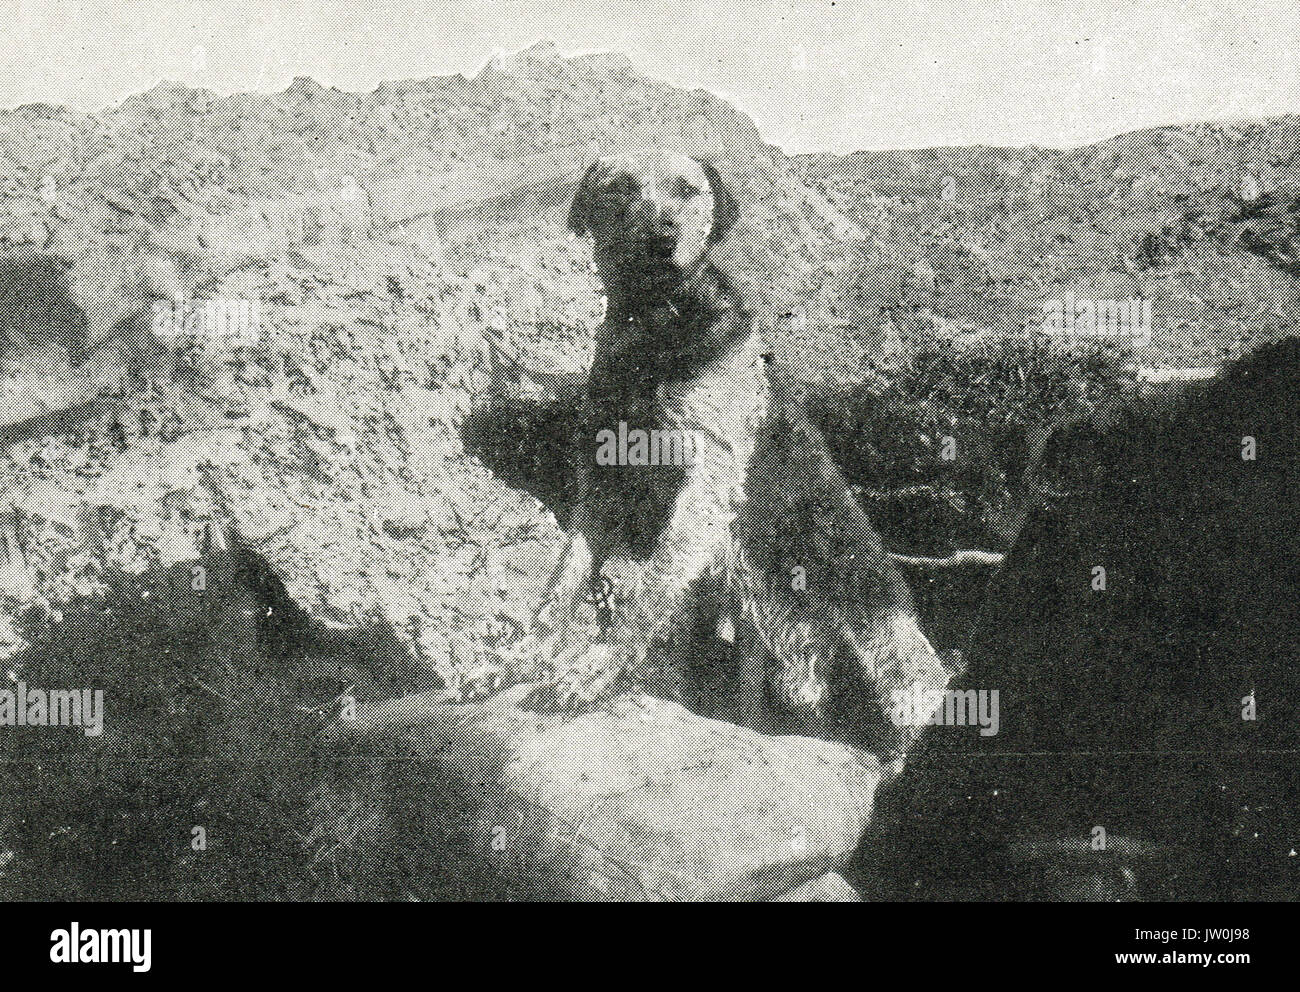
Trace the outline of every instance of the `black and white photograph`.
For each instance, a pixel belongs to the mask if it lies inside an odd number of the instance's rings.
[[[0,73],[0,903],[839,902],[898,903],[1272,903],[1300,897],[1300,20],[1291,4],[734,0],[730,4],[383,0],[373,3],[19,2],[7,10]],[[1239,975],[1252,947],[1227,906],[1161,930],[1161,915],[1113,946]],[[148,933],[103,930],[69,913],[37,952],[55,964],[148,964]]]

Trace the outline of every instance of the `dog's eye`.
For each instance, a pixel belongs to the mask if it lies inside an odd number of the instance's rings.
[[[685,200],[698,195],[701,191],[700,189],[682,177],[678,177],[674,179],[672,186],[672,193],[677,198]]]
[[[632,176],[622,173],[610,181],[607,187],[608,191],[615,196],[630,201],[639,199],[641,195],[640,184]]]

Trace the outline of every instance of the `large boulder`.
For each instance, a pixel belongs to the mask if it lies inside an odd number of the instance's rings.
[[[600,709],[577,716],[544,715],[527,708],[531,685],[521,685],[477,704],[449,704],[428,693],[358,707],[355,720],[340,718],[324,731],[322,746],[334,757],[389,758],[382,791],[389,821],[404,824],[404,848],[424,848],[406,867],[413,892],[428,897],[530,898],[598,900],[750,900],[776,897],[816,880],[816,884],[791,894],[796,899],[852,898],[853,889],[821,879],[845,863],[868,822],[883,770],[874,758],[835,743],[800,737],[767,737],[734,725],[696,716],[681,706],[642,695],[622,695]]]

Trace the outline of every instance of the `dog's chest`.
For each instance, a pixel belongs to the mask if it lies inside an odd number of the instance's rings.
[[[667,430],[679,431],[691,439],[691,460],[686,481],[676,505],[681,510],[693,505],[701,514],[713,512],[731,521],[743,495],[747,470],[751,461],[759,425],[769,410],[769,389],[761,349],[753,337],[688,384],[660,387],[660,420]]]
[[[744,496],[747,472],[753,456],[757,428],[768,411],[769,389],[761,348],[755,339],[736,346],[687,382],[657,385],[641,425],[663,437],[675,439],[676,449],[687,455],[682,465],[595,469],[589,479],[587,508],[594,546],[603,549],[602,558],[641,560],[657,552],[671,557],[713,555],[722,543],[730,540],[738,507]]]

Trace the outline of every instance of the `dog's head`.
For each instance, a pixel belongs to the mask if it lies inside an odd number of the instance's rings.
[[[568,225],[576,234],[593,236],[596,262],[607,285],[633,284],[644,288],[653,281],[681,276],[701,262],[708,247],[724,238],[738,218],[738,206],[711,165],[683,154],[663,150],[606,156],[591,166],[581,181],[569,214]]]

